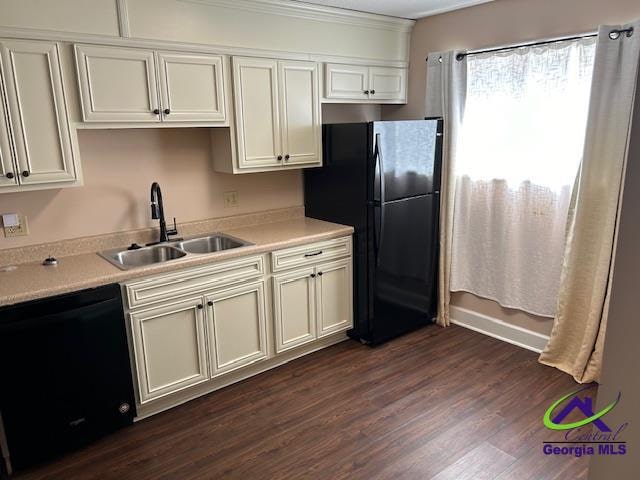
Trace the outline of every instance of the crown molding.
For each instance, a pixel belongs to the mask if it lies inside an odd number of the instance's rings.
[[[410,33],[416,21],[405,19],[332,7],[289,0],[174,0],[183,3],[190,3],[255,12],[265,14],[279,15],[333,23],[337,23],[367,28],[388,30],[405,33]]]
[[[296,60],[376,66],[406,68],[410,64],[406,61],[391,60],[366,57],[354,57],[319,54],[312,54],[299,52],[218,45],[167,41],[129,37],[118,37],[72,32],[62,32],[49,30],[8,27],[0,27],[0,37],[37,40],[117,46],[171,51],[243,56]]]

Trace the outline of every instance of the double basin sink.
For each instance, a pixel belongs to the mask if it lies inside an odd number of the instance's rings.
[[[100,252],[101,256],[111,263],[123,270],[156,264],[183,258],[189,255],[198,255],[207,254],[253,245],[243,240],[224,234],[214,234],[209,236],[163,243],[144,247],[112,250]]]

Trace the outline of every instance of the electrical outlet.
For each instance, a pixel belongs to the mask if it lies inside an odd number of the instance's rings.
[[[239,196],[237,191],[231,191],[227,192],[223,193],[224,202],[224,206],[225,208],[236,207],[239,205]]]
[[[28,230],[27,217],[22,215],[18,215],[19,225],[13,226],[4,226],[4,234],[6,238],[13,237],[22,236],[26,236],[29,232]]]

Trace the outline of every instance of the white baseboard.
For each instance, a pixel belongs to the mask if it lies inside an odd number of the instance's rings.
[[[539,353],[544,349],[550,337],[518,326],[515,326],[498,319],[460,307],[450,306],[450,313],[451,323],[492,337],[523,348]]]

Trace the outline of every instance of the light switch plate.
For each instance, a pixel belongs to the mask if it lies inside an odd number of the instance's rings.
[[[27,217],[22,215],[18,215],[19,225],[15,226],[4,226],[4,234],[6,238],[12,237],[25,236],[29,234],[28,228]]]
[[[239,196],[237,191],[229,191],[223,193],[224,202],[224,206],[225,208],[236,207],[239,205]]]

